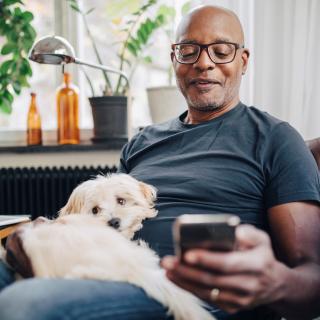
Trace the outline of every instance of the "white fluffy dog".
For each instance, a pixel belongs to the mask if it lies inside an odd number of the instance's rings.
[[[127,175],[121,174],[104,177],[99,176],[95,179],[83,183],[74,190],[66,206],[62,208],[59,217],[53,221],[40,219],[22,227],[19,231],[19,236],[25,252],[30,261],[32,275],[40,277],[52,277],[96,279],[127,282],[143,288],[148,295],[168,308],[168,313],[173,315],[176,320],[208,320],[214,318],[202,306],[202,302],[190,293],[178,287],[166,278],[164,271],[159,267],[159,259],[153,251],[146,246],[139,246],[136,242],[130,241],[135,231],[142,227],[142,222],[145,218],[154,217],[157,213],[153,206],[156,194],[154,188]]]
[[[84,182],[74,189],[66,205],[59,211],[59,216],[63,216],[71,213],[92,214],[104,217],[107,224],[117,230],[128,239],[132,239],[135,232],[142,228],[142,221],[147,218],[151,218],[157,216],[157,211],[154,207],[154,202],[156,199],[156,189],[152,186],[139,181],[127,174],[114,174],[107,176],[98,175],[95,179]]]

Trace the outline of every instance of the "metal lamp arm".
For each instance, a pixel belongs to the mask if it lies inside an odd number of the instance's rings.
[[[124,72],[120,71],[121,70],[113,69],[113,68],[101,65],[90,63],[83,61],[77,58],[74,58],[74,63],[82,65],[84,65],[98,69],[113,73],[115,73],[121,75],[126,81],[129,88],[129,80],[127,76]]]

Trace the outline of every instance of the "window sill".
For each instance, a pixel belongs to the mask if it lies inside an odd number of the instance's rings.
[[[26,142],[26,131],[0,131],[0,154],[7,153],[24,154],[31,153],[54,153],[77,152],[81,152],[117,150],[120,151],[123,146],[128,140],[124,138],[112,138],[99,142],[92,142],[91,139],[93,135],[92,129],[81,129],[80,134],[81,140],[79,144],[73,145],[59,145],[57,142],[57,134],[56,130],[43,130],[42,135],[43,141],[43,145],[36,145],[28,146]]]
[[[128,140],[124,138],[115,138],[113,139],[107,140],[98,143],[94,143],[90,140],[83,140],[78,144],[70,145],[60,145],[55,141],[46,141],[41,145],[34,145],[28,146],[25,141],[15,142],[5,141],[0,141],[0,153],[15,153],[19,154],[24,153],[52,153],[79,152],[101,151],[114,150],[120,150]]]

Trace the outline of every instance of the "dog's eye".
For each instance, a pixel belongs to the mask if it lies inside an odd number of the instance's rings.
[[[126,200],[122,198],[117,198],[117,203],[121,205],[124,205],[126,202]]]
[[[97,206],[92,208],[92,212],[93,214],[97,214],[99,212],[99,208]]]

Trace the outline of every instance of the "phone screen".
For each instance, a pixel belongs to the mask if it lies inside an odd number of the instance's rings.
[[[229,251],[235,249],[235,230],[240,221],[240,220],[237,216],[229,215],[203,215],[196,217],[193,217],[197,215],[187,215],[192,217],[185,218],[186,214],[176,221],[174,228],[174,235],[176,243],[176,253],[181,257],[188,250],[194,248],[203,248],[207,250],[222,251]]]

